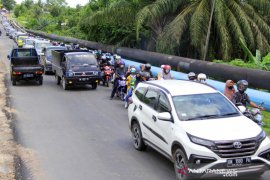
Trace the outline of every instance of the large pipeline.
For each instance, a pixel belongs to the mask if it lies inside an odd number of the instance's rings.
[[[116,53],[124,57],[138,61],[143,62],[148,62],[154,65],[159,66],[163,64],[169,64],[179,70],[188,72],[193,71],[197,73],[204,73],[213,78],[224,80],[231,79],[235,81],[242,79],[244,79],[248,81],[253,88],[263,89],[270,90],[270,71],[266,71],[244,68],[221,64],[204,61],[181,57],[152,52],[136,49],[120,47],[98,43],[79,39],[60,36],[45,33],[31,30],[25,30],[28,32],[40,36],[52,39],[69,43],[79,44],[79,45],[93,49],[100,49],[104,51],[112,53]]]

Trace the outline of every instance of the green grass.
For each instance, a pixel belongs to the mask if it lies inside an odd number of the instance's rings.
[[[264,122],[265,124],[263,128],[267,133],[269,136],[270,134],[270,112],[264,111],[262,111],[262,113],[264,117]]]

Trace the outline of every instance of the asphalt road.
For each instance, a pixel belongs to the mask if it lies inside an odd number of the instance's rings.
[[[8,86],[11,98],[12,107],[16,110],[15,117],[15,130],[19,140],[19,144],[36,152],[37,154],[37,160],[40,164],[39,169],[44,175],[45,179],[54,180],[117,180],[174,180],[175,176],[172,163],[164,157],[153,150],[149,148],[146,152],[139,152],[134,149],[132,143],[131,134],[128,128],[127,112],[123,106],[123,102],[116,100],[109,100],[111,88],[103,87],[99,86],[96,91],[89,88],[78,88],[68,91],[64,91],[60,86],[56,85],[56,81],[53,76],[44,75],[44,82],[43,86],[39,86],[34,83],[26,83],[15,86],[12,86],[8,76]],[[8,66],[10,66],[6,56],[14,44],[4,33],[0,38],[0,51],[1,59]],[[270,179],[270,173],[265,173],[262,179]]]

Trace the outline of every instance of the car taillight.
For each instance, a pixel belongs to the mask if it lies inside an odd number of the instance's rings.
[[[43,74],[43,72],[41,71],[37,71],[36,74]]]
[[[23,73],[19,72],[14,72],[11,74],[15,75],[19,75]]]

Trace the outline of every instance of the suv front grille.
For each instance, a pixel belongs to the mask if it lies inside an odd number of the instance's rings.
[[[259,145],[259,143],[257,143],[256,138],[252,138],[254,139],[239,140],[235,141],[221,141],[215,142],[216,148],[211,150],[214,152],[219,156],[223,158],[227,158],[238,157],[248,156],[253,155],[256,151]],[[239,142],[242,144],[241,148],[235,148],[234,146],[234,142]]]
[[[87,76],[92,75],[95,73],[91,72],[75,72],[74,75],[77,76]]]

